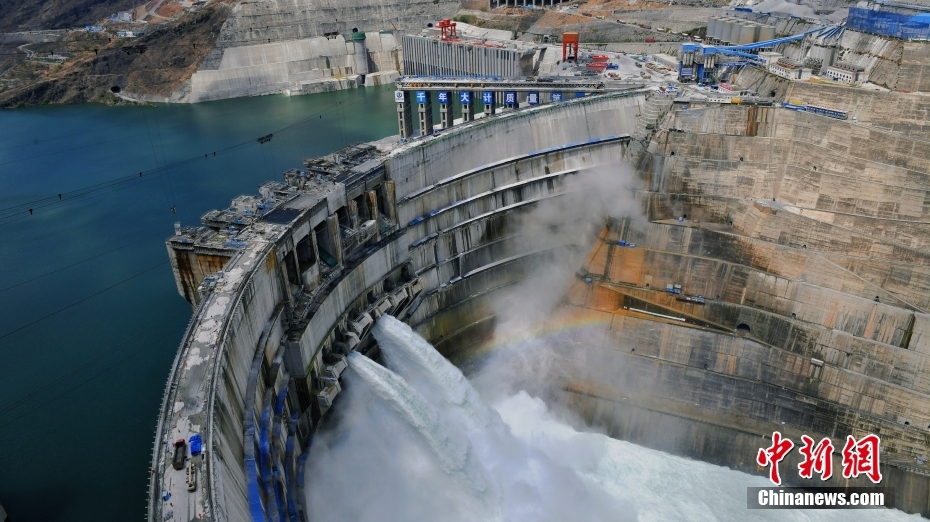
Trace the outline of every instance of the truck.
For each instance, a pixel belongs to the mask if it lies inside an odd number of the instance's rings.
[[[172,461],[172,465],[175,470],[183,470],[185,466],[187,447],[186,441],[183,437],[174,441],[174,451]]]

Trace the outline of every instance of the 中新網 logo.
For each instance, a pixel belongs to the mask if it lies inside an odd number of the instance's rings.
[[[879,453],[880,437],[870,433],[857,441],[852,435],[848,436],[842,451],[842,474],[844,478],[854,478],[864,473],[873,483],[877,484],[883,479],[880,470]],[[821,480],[827,480],[833,476],[833,460],[834,446],[830,439],[824,438],[815,445],[813,438],[803,434],[801,438],[803,445],[798,449],[805,459],[798,466],[800,476],[809,480],[815,472],[820,474]],[[776,431],[772,435],[772,445],[767,448],[760,448],[755,462],[761,467],[770,466],[769,477],[773,484],[782,485],[778,465],[795,446],[794,442],[782,436],[780,432]]]

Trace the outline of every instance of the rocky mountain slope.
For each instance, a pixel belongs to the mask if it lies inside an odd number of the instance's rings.
[[[0,32],[10,32],[30,30],[67,28],[78,27],[94,23],[118,11],[130,9],[134,6],[133,0],[45,0],[41,1],[29,0],[0,0]]]
[[[173,23],[155,26],[141,38],[125,39],[97,39],[85,33],[75,33],[67,43],[74,51],[74,58],[59,66],[47,69],[30,83],[0,92],[0,108],[51,103],[120,102],[119,94],[124,91],[156,97],[167,97],[182,88],[213,46],[230,11],[229,6],[217,4],[201,11],[186,14]]]

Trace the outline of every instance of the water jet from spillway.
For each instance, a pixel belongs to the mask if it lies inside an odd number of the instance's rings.
[[[390,369],[384,368],[358,354],[351,355],[346,391],[333,422],[319,433],[307,464],[309,512],[312,520],[420,520],[443,521],[474,520],[528,521],[585,520],[853,520],[905,520],[907,515],[893,510],[845,511],[746,511],[746,486],[768,486],[766,479],[658,452],[593,433],[581,433],[558,421],[543,402],[519,391],[489,405],[463,375],[406,325],[389,316],[381,317],[374,332]],[[487,482],[484,490],[462,477],[477,477]],[[450,467],[450,453],[456,465]]]

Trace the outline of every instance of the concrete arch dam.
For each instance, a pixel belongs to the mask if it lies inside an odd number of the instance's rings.
[[[207,213],[201,227],[179,227],[167,243],[179,290],[196,307],[167,384],[153,454],[148,520],[283,520],[304,510],[302,489],[326,478],[302,475],[309,441],[341,391],[340,377],[351,350],[377,358],[379,349],[368,333],[376,318],[389,313],[411,324],[446,356],[460,356],[491,335],[498,319],[495,304],[543,265],[569,266],[555,273],[558,305],[545,321],[589,324],[584,336],[538,378],[552,399],[564,402],[613,437],[758,474],[753,457],[776,429],[798,442],[801,434],[842,442],[847,435],[881,434],[883,486],[896,487],[896,507],[928,515],[929,474],[922,460],[930,444],[930,403],[923,369],[928,355],[926,193],[930,151],[923,142],[893,131],[774,108],[685,104],[634,92],[595,96],[483,118],[410,143],[348,147],[260,187],[260,196],[241,196],[226,210]],[[586,228],[588,215],[565,212],[596,199],[603,192],[612,217]],[[865,142],[889,145],[882,154],[861,146]],[[794,468],[793,453],[781,467]],[[604,189],[603,178],[621,185]],[[849,485],[869,485],[864,476]]]
[[[202,227],[178,227],[167,243],[179,291],[196,308],[177,355],[166,388],[155,442],[148,520],[268,520],[303,510],[302,486],[316,480],[301,474],[311,436],[341,390],[339,378],[351,350],[375,356],[378,351],[368,333],[376,317],[388,313],[405,319],[423,331],[451,337],[473,319],[469,314],[445,314],[458,305],[478,311],[479,294],[519,280],[524,267],[561,252],[587,249],[574,238],[557,234],[536,242],[524,234],[523,217],[548,204],[579,197],[583,190],[574,180],[590,167],[632,162],[643,148],[629,139],[645,102],[643,92],[585,98],[475,121],[445,133],[386,151],[370,146],[351,146],[326,158],[306,161],[306,169],[288,171],[283,182],[266,182],[258,196],[237,197],[226,210],[205,214]],[[548,222],[527,223],[525,229],[565,226],[554,213]],[[199,434],[201,447],[190,441]]]

